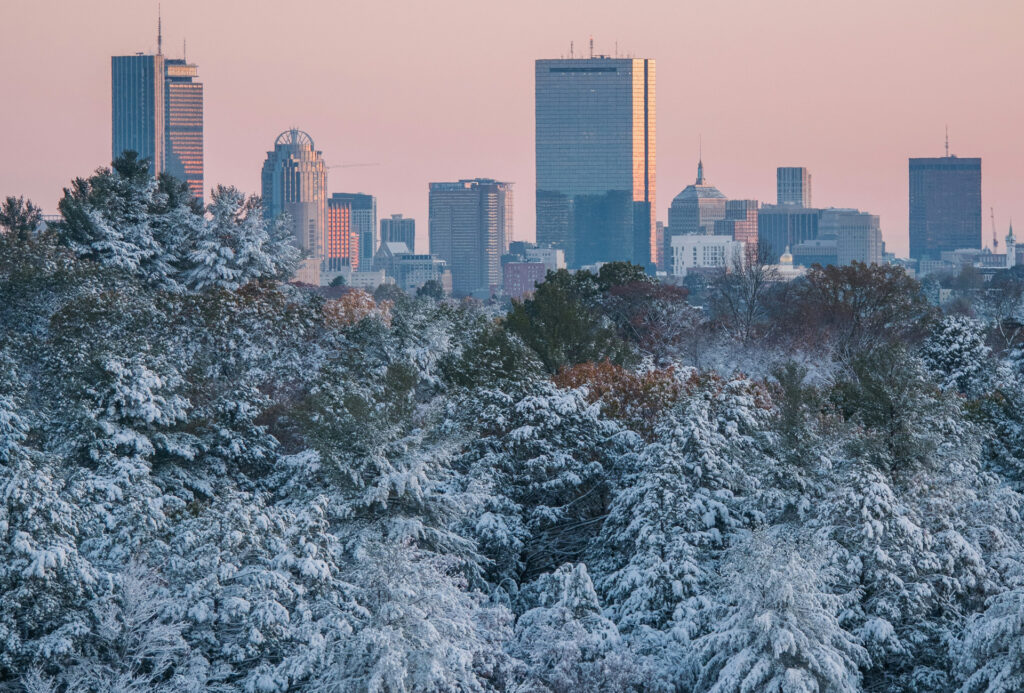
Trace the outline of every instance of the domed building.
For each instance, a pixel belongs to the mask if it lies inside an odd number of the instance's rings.
[[[699,160],[697,178],[694,184],[688,186],[673,199],[668,214],[669,234],[674,235],[713,235],[715,221],[725,219],[727,198],[713,185],[708,183],[704,175],[703,163]]]
[[[671,258],[671,237],[682,235],[713,235],[715,222],[726,218],[727,197],[714,186],[706,181],[702,160],[698,162],[697,178],[694,184],[688,186],[673,199],[668,212],[668,226],[664,235],[664,256],[670,268],[674,264]]]

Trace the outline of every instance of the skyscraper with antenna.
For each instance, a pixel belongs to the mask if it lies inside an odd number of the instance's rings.
[[[657,240],[654,216],[656,181],[655,67],[654,59],[619,59],[595,53],[591,36],[588,57],[579,59],[571,48],[569,59],[542,59],[535,62],[536,194],[537,242],[564,250],[569,267],[621,260],[647,266],[657,257]]]
[[[909,158],[909,241],[911,258],[939,260],[943,252],[965,249],[981,249],[982,243],[981,158],[963,158],[949,154],[948,126],[945,137],[945,157]]]
[[[168,173],[187,183],[192,194],[201,201],[203,197],[203,84],[197,81],[198,67],[184,59],[169,59],[163,55],[162,15],[158,7],[157,50],[155,54],[140,53],[111,57],[112,137],[112,158],[116,159],[126,151],[133,151],[150,160],[152,174]]]

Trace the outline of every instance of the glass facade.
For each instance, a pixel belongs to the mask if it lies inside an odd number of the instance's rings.
[[[197,81],[198,72],[196,64],[188,64],[185,60],[169,59],[164,62],[166,67],[165,92],[166,172],[186,182],[193,195],[202,202],[204,192],[203,115],[203,84]]]
[[[786,205],[777,206],[765,205],[758,210],[758,248],[760,253],[770,260],[778,259],[788,248],[792,249],[801,243],[818,238],[822,210]]]
[[[811,207],[811,176],[805,167],[777,167],[777,204],[782,205],[794,205],[802,207]]]
[[[563,249],[570,268],[604,261],[627,260],[647,266],[657,255],[654,213],[656,183],[655,62],[647,59],[617,59],[602,56],[586,59],[537,60],[535,64],[537,209],[537,242]]]
[[[475,292],[496,292],[502,285],[501,255],[506,254],[513,227],[513,184],[480,178],[430,184],[428,225],[431,255],[444,259],[452,275],[453,291],[458,294],[471,294]]]
[[[415,253],[415,220],[410,218],[405,218],[400,214],[396,214],[387,219],[380,219],[380,239],[381,243],[395,242],[404,243],[411,252]]]
[[[153,174],[167,173],[185,182],[194,196],[202,202],[204,190],[203,121],[203,85],[196,80],[198,73],[197,66],[182,59],[167,59],[162,55],[113,56],[111,60],[112,92],[112,158],[116,158],[126,151],[131,150],[150,160]]]
[[[323,256],[324,240],[327,212],[327,171],[321,152],[315,150],[313,141],[307,133],[296,129],[282,132],[277,138],[273,150],[268,152],[262,171],[262,193],[265,214],[271,219],[287,214],[297,245],[308,257],[318,262]]]
[[[129,56],[115,56],[111,58],[112,110],[112,159],[116,159],[126,151],[135,151],[142,157],[149,158],[154,175],[165,170],[165,68],[163,55],[139,55]]]
[[[934,158],[909,158],[909,233],[910,257],[916,259],[939,259],[942,252],[970,248],[981,249],[981,159],[950,156]]]

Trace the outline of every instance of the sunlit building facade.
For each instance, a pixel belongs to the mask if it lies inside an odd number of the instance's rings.
[[[429,216],[428,223],[430,254],[445,260],[452,275],[453,289],[456,294],[493,293],[499,290],[503,282],[501,258],[507,251],[513,227],[513,183],[478,178],[449,182],[431,183],[429,189]]]
[[[352,228],[352,211],[350,201],[337,195],[328,198],[323,270],[330,272],[336,272],[347,266],[354,270],[360,267],[359,236]]]
[[[272,220],[286,214],[294,236],[294,240],[305,256],[300,271],[300,279],[309,283],[319,283],[319,267],[323,258],[327,213],[327,169],[321,152],[317,151],[309,134],[297,129],[291,129],[281,133],[275,140],[274,149],[268,152],[262,171],[262,193],[265,214]]]
[[[185,182],[194,196],[202,202],[204,194],[203,115],[203,84],[197,80],[198,74],[197,65],[188,63],[185,59],[165,59],[165,94],[166,172]]]
[[[911,258],[937,260],[943,252],[969,248],[980,249],[982,239],[981,158],[942,157],[909,159],[909,248]]]
[[[352,229],[358,236],[359,254],[360,262],[365,268],[372,265],[374,255],[379,246],[376,198],[372,195],[363,193],[334,193],[331,199],[344,200],[350,204]]]
[[[655,60],[645,59],[622,59],[600,56],[584,59],[544,59],[535,62],[537,242],[564,249],[568,265],[574,268],[599,262],[626,260],[646,266],[657,258],[655,212],[656,175]]]
[[[148,55],[138,54],[130,56],[112,56],[111,61],[112,109],[112,159],[116,159],[126,151],[133,151],[150,160],[153,175],[165,171],[165,133],[166,121],[165,98],[165,58],[161,55]]]

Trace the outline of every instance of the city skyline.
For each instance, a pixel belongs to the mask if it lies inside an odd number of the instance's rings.
[[[1024,18],[1019,2],[988,2],[985,13],[950,2],[931,3],[926,17],[917,8],[875,2],[840,4],[730,2],[698,9],[653,2],[624,17],[613,3],[589,3],[584,14],[575,5],[526,2],[501,23],[481,22],[485,9],[446,1],[427,7],[386,2],[347,9],[316,2],[297,2],[299,14],[359,20],[368,30],[341,44],[331,38],[330,21],[312,22],[303,49],[288,54],[268,47],[281,18],[270,2],[206,4],[172,0],[163,4],[164,54],[177,58],[187,36],[189,61],[201,64],[206,88],[206,189],[220,182],[259,192],[259,166],[269,139],[292,125],[314,133],[329,165],[375,161],[381,166],[334,170],[331,190],[358,190],[378,196],[380,218],[396,213],[425,220],[429,181],[488,175],[517,184],[516,240],[533,239],[533,61],[568,55],[571,40],[580,55],[591,32],[599,52],[650,57],[658,61],[660,189],[656,218],[665,221],[668,202],[692,180],[699,136],[715,183],[732,197],[773,201],[777,166],[805,166],[815,174],[814,205],[858,208],[880,215],[888,249],[905,256],[908,251],[907,158],[942,155],[944,125],[950,126],[951,153],[985,159],[981,208],[995,207],[1000,240],[1012,216],[1024,217],[1024,144],[1016,133],[1024,105],[1008,85],[1024,51],[1013,34]],[[51,212],[68,181],[107,163],[109,152],[109,58],[156,49],[156,2],[90,2],[72,6],[46,1],[12,3],[8,25],[21,28],[0,44],[8,64],[27,65],[9,77],[18,102],[2,114],[5,166],[0,175],[3,194],[24,194]],[[344,98],[292,104],[275,97],[267,82],[292,79],[300,90],[316,84],[344,84]],[[26,64],[15,56],[31,54],[43,39],[51,57]],[[375,46],[369,36],[386,29],[402,39]],[[52,153],[39,158],[34,134],[56,144]],[[743,78],[743,90],[721,88]],[[991,244],[991,229],[985,223],[983,243]],[[425,243],[425,225],[419,226],[417,242]],[[430,109],[408,107],[430,101]]]

